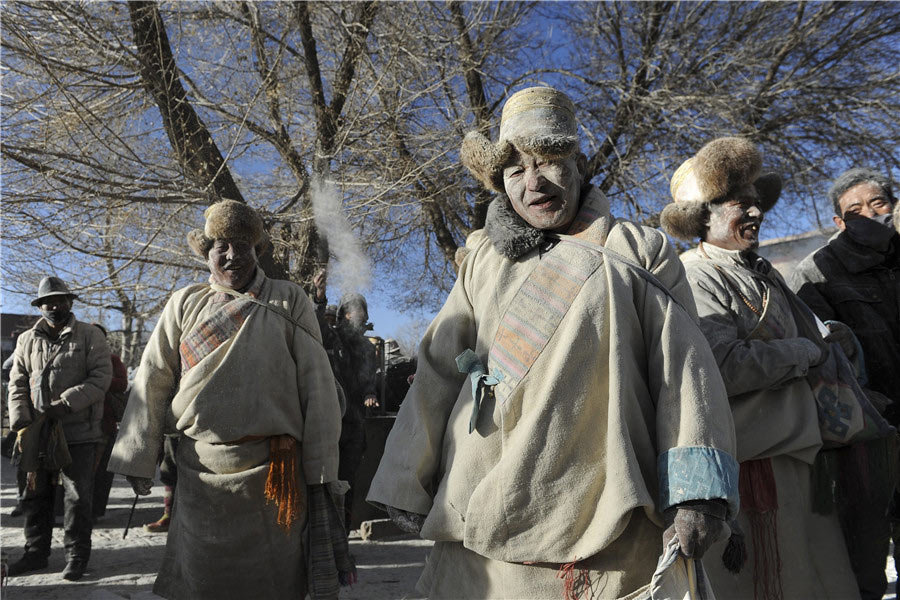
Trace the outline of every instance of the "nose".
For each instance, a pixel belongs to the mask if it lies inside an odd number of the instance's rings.
[[[229,244],[225,253],[224,254],[227,261],[233,261],[236,257],[237,253],[234,244]]]
[[[526,188],[530,191],[538,191],[544,183],[544,178],[538,169],[532,169],[530,168],[526,170]]]
[[[763,214],[759,206],[755,204],[749,208],[748,208],[747,212],[748,216],[761,219]]]
[[[872,218],[878,215],[873,208],[868,204],[864,204],[860,212],[859,213],[867,218]]]

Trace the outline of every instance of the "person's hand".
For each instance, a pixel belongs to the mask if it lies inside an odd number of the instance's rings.
[[[686,503],[667,509],[663,514],[667,527],[663,535],[664,547],[672,538],[677,536],[682,554],[686,557],[700,559],[714,542],[721,538],[725,531],[725,524],[724,519],[726,511],[724,504],[719,501]]]
[[[387,505],[385,507],[391,520],[402,530],[409,533],[419,534],[426,517],[417,513],[410,512]]]
[[[126,480],[130,483],[135,494],[142,496],[149,495],[153,484],[153,479],[133,476],[126,476]]]
[[[856,337],[850,327],[843,323],[838,321],[829,320],[826,325],[831,333],[824,338],[824,341],[830,343],[837,343],[841,348],[846,356],[852,360],[857,353],[858,348],[856,340]]]
[[[378,401],[376,396],[372,395],[368,395],[364,400],[364,406],[370,408],[379,407],[380,405]]]
[[[71,412],[71,411],[67,403],[62,400],[57,400],[44,407],[44,413],[49,417],[58,419]]]
[[[316,299],[323,303],[326,297],[327,270],[322,267],[315,275],[313,279],[313,284],[316,291]]]

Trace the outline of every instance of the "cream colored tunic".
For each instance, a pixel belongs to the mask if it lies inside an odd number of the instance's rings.
[[[237,333],[185,373],[181,373],[179,345],[186,335],[216,309],[211,303],[216,292],[208,285],[193,285],[176,292],[166,306],[144,352],[109,465],[111,472],[153,478],[165,423],[173,423],[182,436],[177,459],[179,474],[174,511],[164,561],[153,591],[167,598],[199,598],[302,597],[306,594],[305,563],[301,540],[303,522],[296,523],[287,534],[276,523],[276,505],[265,502],[264,491],[269,462],[268,439],[233,444],[243,438],[289,434],[300,442],[302,473],[308,484],[336,481],[341,416],[328,358],[320,342],[314,308],[300,287],[286,281],[266,279],[258,300],[279,307],[303,324],[316,338],[277,313],[256,305]],[[258,269],[257,280],[266,276]]]
[[[763,305],[763,291],[768,290],[770,309],[784,316],[792,313],[779,285],[780,274],[763,259],[751,261],[737,252],[703,244],[708,259],[695,249],[682,255],[699,314],[699,324],[708,339],[720,367],[730,397],[737,435],[737,454],[740,461],[771,457],[778,497],[777,540],[780,555],[783,599],[858,599],[858,592],[836,514],[824,516],[813,514],[809,469],[821,445],[815,400],[805,376],[811,363],[817,359],[820,351],[812,341],[799,337],[794,318],[778,319],[778,327],[768,328],[769,333],[782,329],[776,339],[750,339],[760,320],[738,294],[737,290],[759,311]],[[746,536],[750,558],[738,576],[728,573],[720,559],[726,542],[714,545],[703,559],[717,598],[754,599],[753,561],[760,551],[754,549],[749,520],[742,512],[738,521]]]
[[[733,503],[736,490],[733,429],[725,391],[709,348],[688,312],[664,291],[639,275],[634,267],[609,257],[586,282],[541,354],[514,392],[502,403],[486,397],[474,432],[468,430],[473,401],[471,386],[453,360],[466,349],[473,349],[491,372],[488,353],[502,316],[531,271],[545,258],[542,250],[534,250],[514,262],[503,256],[486,240],[467,257],[447,301],[420,343],[417,377],[402,406],[368,496],[369,501],[427,515],[421,535],[439,542],[461,543],[473,557],[482,557],[481,569],[492,569],[490,561],[562,563],[593,557],[621,539],[631,519],[660,521],[658,511],[678,502],[699,498],[721,498]],[[604,199],[595,197],[593,209],[600,211],[606,246],[657,273],[660,279],[684,286],[677,258],[661,233],[624,222],[613,225]],[[615,598],[635,591],[635,582],[622,574],[651,573],[661,550],[661,536],[633,536],[634,552],[617,554],[604,563],[604,571],[620,571],[595,597]],[[430,566],[422,582],[431,597],[501,597],[513,588],[522,597],[544,597],[550,587],[563,596],[562,580],[548,583],[556,571],[548,568],[543,584],[503,589],[503,585],[467,591],[433,574],[455,568],[453,563],[441,569]],[[528,582],[529,576],[497,564],[510,577]],[[690,483],[681,476],[689,471],[698,477]]]

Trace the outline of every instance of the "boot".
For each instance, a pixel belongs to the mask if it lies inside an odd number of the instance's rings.
[[[7,572],[8,576],[15,576],[29,572],[42,569],[48,567],[48,559],[45,557],[41,557],[32,552],[27,552],[18,560],[10,565]]]
[[[80,559],[70,559],[62,574],[63,578],[69,581],[76,581],[82,578],[86,570],[87,561]]]
[[[164,512],[161,518],[155,522],[146,524],[142,527],[146,532],[153,533],[162,533],[168,531],[171,518],[173,495],[173,488],[169,486],[166,486],[164,496]]]

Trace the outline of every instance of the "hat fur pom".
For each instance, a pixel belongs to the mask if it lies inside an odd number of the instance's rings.
[[[696,174],[700,188],[705,198],[711,200],[722,198],[732,191],[749,184],[757,178],[761,168],[762,158],[760,153],[748,139],[734,137],[722,137],[708,143],[696,154]]]
[[[700,201],[680,201],[666,205],[660,215],[660,224],[665,232],[673,236],[688,241],[692,241],[702,235],[708,210],[708,204]]]
[[[779,198],[783,185],[782,179],[778,174],[772,173],[768,173],[757,178],[753,183],[760,200],[760,209],[764,212],[768,212],[775,204]]]

